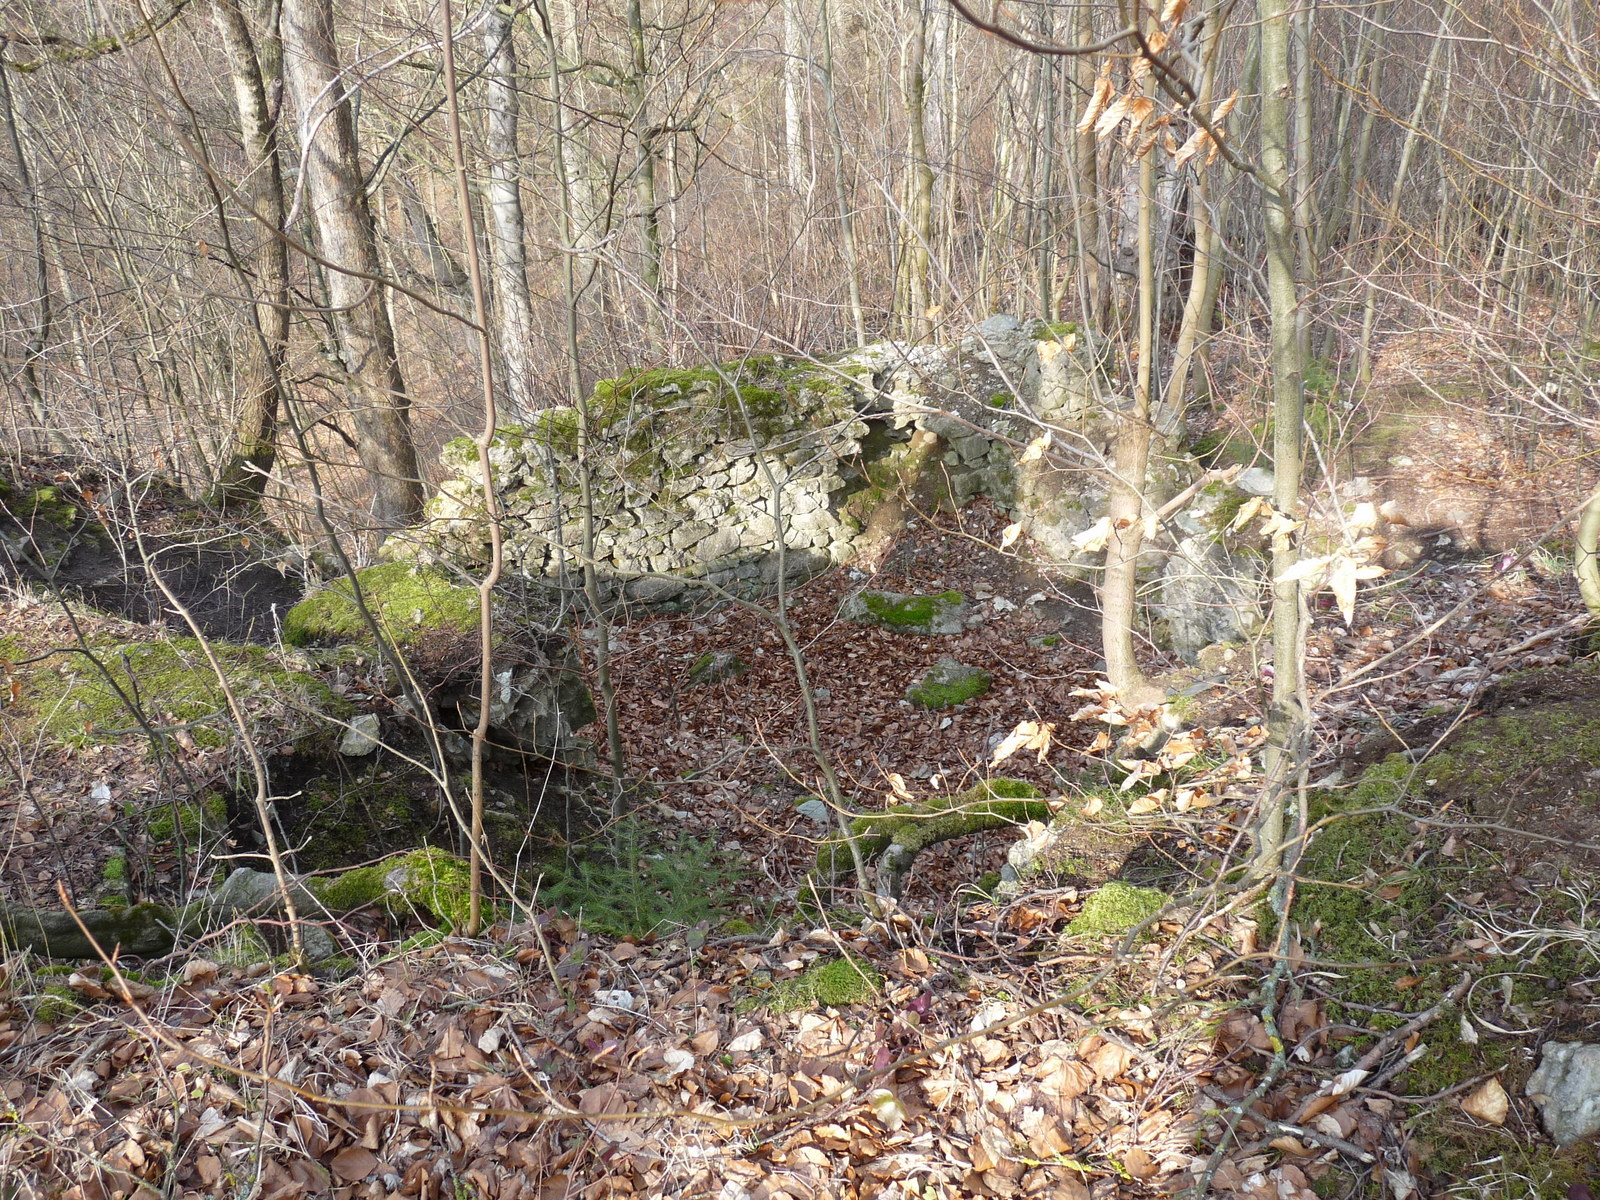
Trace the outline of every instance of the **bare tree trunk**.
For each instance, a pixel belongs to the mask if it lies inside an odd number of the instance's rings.
[[[371,213],[364,187],[347,77],[338,65],[331,0],[284,0],[282,15],[286,82],[300,119],[304,189],[320,255],[324,261],[334,331],[347,380],[358,453],[372,483],[371,523],[380,537],[412,523],[420,516],[424,497],[409,420],[409,405],[385,301]]]
[[[934,201],[935,175],[928,156],[927,124],[928,120],[926,59],[927,55],[927,12],[921,1],[917,0],[914,25],[905,70],[905,100],[908,130],[909,174],[905,228],[906,286],[902,316],[909,336],[919,341],[927,337],[931,327],[931,247],[934,234]]]
[[[1298,502],[1302,470],[1303,379],[1304,367],[1299,326],[1293,197],[1290,179],[1288,100],[1291,87],[1289,67],[1289,10],[1287,0],[1258,0],[1261,85],[1261,149],[1258,171],[1264,188],[1269,300],[1271,315],[1271,367],[1273,398],[1274,505],[1283,513],[1293,512]],[[1265,795],[1257,832],[1258,872],[1275,872],[1281,860],[1290,777],[1301,754],[1307,718],[1301,699],[1301,655],[1302,621],[1298,580],[1285,578],[1298,559],[1299,549],[1292,532],[1283,531],[1273,535],[1273,694],[1269,708]]]
[[[261,62],[246,21],[235,0],[216,0],[214,14],[220,41],[228,61],[248,175],[239,192],[253,216],[246,233],[256,247],[250,261],[254,272],[252,326],[238,375],[239,404],[229,449],[217,476],[211,500],[221,506],[254,502],[261,496],[276,458],[275,430],[282,397],[282,372],[286,355],[290,319],[287,246],[282,237],[286,200],[278,155],[277,120],[269,102]]]
[[[1138,615],[1137,566],[1143,541],[1146,476],[1152,435],[1151,396],[1153,377],[1156,283],[1154,263],[1155,147],[1151,145],[1139,161],[1137,219],[1138,291],[1138,358],[1132,407],[1118,414],[1113,451],[1114,475],[1107,513],[1111,527],[1101,592],[1103,649],[1107,665],[1107,678],[1126,702],[1143,703],[1151,689],[1134,652],[1134,633]]]
[[[633,179],[635,218],[638,223],[639,276],[645,293],[645,315],[651,353],[665,353],[666,335],[661,291],[662,249],[656,175],[657,157],[655,143],[657,132],[652,121],[647,74],[649,66],[645,31],[640,0],[628,0],[627,15],[631,51],[630,100],[630,126],[634,141],[635,157]]]
[[[489,237],[494,274],[496,308],[495,337],[503,371],[509,418],[524,421],[534,408],[532,347],[533,315],[527,270],[525,224],[519,181],[517,62],[511,20],[498,4],[490,4],[483,27],[487,66],[486,77]]]
[[[867,337],[862,302],[853,205],[845,172],[844,139],[837,107],[831,27],[832,16],[827,1],[823,0],[820,18],[823,48],[822,74],[825,105],[828,119],[836,206],[839,210],[841,245],[845,258],[849,302],[854,334],[857,346],[866,345]]]
[[[28,154],[20,132],[11,86],[11,69],[0,64],[0,103],[3,107],[8,137],[16,160],[16,180],[23,201],[28,208],[32,239],[32,261],[36,294],[33,300],[35,317],[23,352],[21,375],[24,394],[38,427],[41,444],[48,448],[52,442],[48,406],[38,370],[38,363],[47,345],[52,321],[51,289],[42,215],[34,189]]]

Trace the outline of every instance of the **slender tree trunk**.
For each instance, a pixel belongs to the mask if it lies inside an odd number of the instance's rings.
[[[496,308],[494,332],[503,372],[507,415],[512,421],[525,421],[534,408],[532,347],[533,317],[527,270],[525,223],[519,179],[520,152],[516,54],[512,23],[505,9],[491,3],[483,23],[486,64],[489,242],[493,267]]]
[[[909,174],[905,234],[906,286],[903,317],[907,331],[914,341],[925,340],[931,328],[931,250],[934,233],[934,205],[935,175],[928,156],[927,53],[927,12],[921,1],[917,0],[915,21],[906,64],[905,97],[908,131]]]
[[[412,523],[420,516],[424,497],[409,419],[409,405],[384,296],[373,223],[365,191],[350,97],[350,78],[341,69],[335,48],[332,0],[284,0],[282,11],[285,75],[300,121],[305,195],[320,255],[325,261],[327,288],[337,346],[347,380],[358,454],[372,484],[371,524],[380,537]]]
[[[610,620],[604,604],[595,563],[595,540],[593,474],[591,467],[592,416],[583,384],[579,343],[579,292],[574,244],[575,228],[572,177],[566,160],[568,152],[567,127],[563,118],[564,92],[557,33],[545,0],[534,0],[549,43],[551,102],[557,113],[554,123],[554,164],[558,187],[558,208],[562,242],[567,249],[563,256],[564,332],[569,398],[578,418],[577,462],[582,516],[581,574],[583,591],[596,627],[595,676],[601,697],[609,763],[613,774],[612,815],[621,817],[624,798],[625,759],[620,730],[617,693],[611,670]]]
[[[1261,149],[1258,166],[1264,193],[1271,336],[1273,428],[1274,505],[1284,514],[1297,507],[1302,472],[1303,360],[1299,326],[1293,197],[1290,174],[1290,128],[1287,105],[1292,85],[1289,68],[1289,0],[1258,0],[1261,89]],[[1299,548],[1292,532],[1275,533],[1272,546],[1274,605],[1272,636],[1273,691],[1269,712],[1265,794],[1257,834],[1258,872],[1275,872],[1281,859],[1291,775],[1301,755],[1307,720],[1301,697],[1302,615],[1298,580],[1281,581],[1298,560]]]
[[[857,346],[866,345],[867,338],[862,301],[853,204],[845,168],[844,139],[839,116],[836,96],[831,28],[832,16],[827,0],[823,0],[820,17],[823,55],[822,69],[823,95],[828,121],[836,206],[839,211],[841,246],[845,259],[849,303],[854,335]]]
[[[12,90],[10,68],[0,65],[0,104],[3,108],[7,133],[16,162],[16,182],[29,215],[35,294],[33,299],[34,319],[24,347],[21,375],[24,394],[37,426],[40,444],[48,448],[53,440],[48,406],[38,367],[47,345],[52,321],[51,290],[43,218],[34,188],[28,152],[21,135]]]
[[[287,348],[290,320],[287,246],[282,237],[285,213],[285,195],[279,158],[276,116],[270,106],[260,58],[246,20],[235,0],[216,0],[214,14],[220,41],[228,61],[248,173],[239,193],[253,216],[245,230],[255,248],[250,257],[254,276],[251,333],[243,350],[237,385],[239,404],[229,450],[219,472],[211,500],[221,506],[253,502],[261,496],[276,458],[275,430],[282,397],[282,374]]]
[[[1375,330],[1378,300],[1376,277],[1389,260],[1390,236],[1398,222],[1402,198],[1421,132],[1421,125],[1436,77],[1438,60],[1447,40],[1450,9],[1446,6],[1441,13],[1439,30],[1432,44],[1411,114],[1382,224],[1375,238],[1376,244],[1381,247],[1378,257],[1369,269],[1358,353],[1357,376],[1363,384],[1371,379],[1371,343]]]
[[[651,352],[657,355],[666,351],[666,336],[661,288],[662,258],[660,207],[657,196],[655,130],[651,115],[648,74],[648,50],[640,0],[628,0],[627,15],[631,51],[630,102],[630,125],[634,143],[633,197],[638,233],[639,277],[644,290],[646,324]]]
[[[1138,262],[1138,358],[1132,407],[1118,416],[1114,448],[1114,477],[1108,507],[1111,530],[1101,591],[1103,649],[1107,664],[1107,678],[1127,702],[1142,703],[1151,689],[1134,652],[1134,633],[1138,617],[1137,569],[1144,533],[1145,488],[1152,432],[1151,394],[1154,380],[1156,279],[1154,246],[1156,146],[1150,146],[1138,164],[1137,250]]]

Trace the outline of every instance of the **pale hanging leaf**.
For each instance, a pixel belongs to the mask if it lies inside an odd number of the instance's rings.
[[[1032,463],[1041,459],[1046,449],[1051,445],[1052,439],[1051,433],[1047,431],[1033,439],[1024,450],[1018,461],[1022,464]]]
[[[1355,508],[1348,520],[1348,527],[1355,532],[1367,531],[1375,528],[1380,520],[1375,506],[1369,502],[1360,502]]]
[[[1158,513],[1150,512],[1144,516],[1142,533],[1145,540],[1154,541],[1160,528],[1160,519]]]
[[[1253,519],[1265,509],[1271,510],[1265,498],[1253,497],[1241,505],[1229,527],[1231,532],[1236,532],[1242,529]]]
[[[1072,538],[1073,543],[1080,551],[1097,552],[1104,549],[1112,533],[1112,525],[1109,517],[1103,516],[1093,525]]]
[[[910,800],[914,797],[908,789],[904,779],[899,773],[890,773],[887,778],[894,796],[903,800]]]
[[[1284,583],[1307,580],[1315,577],[1319,577],[1328,565],[1333,562],[1334,556],[1328,555],[1299,561],[1275,579],[1275,582]]]
[[[1262,533],[1267,536],[1275,536],[1280,533],[1291,533],[1303,526],[1304,522],[1295,520],[1284,514],[1275,510],[1262,526]]]
[[[1097,120],[1110,104],[1114,94],[1114,90],[1109,74],[1109,62],[1103,69],[1091,95],[1089,103],[1076,126],[1077,132],[1083,133],[1094,127]]]
[[[1215,126],[1227,117],[1239,100],[1240,93],[1236,90],[1222,101],[1213,112],[1210,123]]]
[[[1089,746],[1085,748],[1084,753],[1091,754],[1109,748],[1111,741],[1109,731],[1100,729]]]
[[[1339,557],[1328,571],[1327,583],[1334,594],[1342,617],[1348,627],[1353,620],[1357,582],[1355,576],[1356,564],[1348,558]]]
[[[1159,18],[1162,24],[1170,24],[1180,21],[1188,6],[1188,0],[1168,0]]]
[[[1169,35],[1163,30],[1156,28],[1147,34],[1146,40],[1151,52],[1158,54],[1167,47],[1170,41]]]
[[[1096,138],[1104,138],[1114,131],[1128,113],[1132,98],[1126,95],[1119,98],[1103,112],[1093,128]]]
[[[1133,98],[1129,105],[1130,129],[1135,130],[1142,128],[1155,109],[1155,102],[1150,98],[1142,95]]]
[[[1020,522],[1012,522],[1002,532],[999,545],[1000,550],[1005,550],[1017,541],[1022,532],[1022,526]]]
[[[1203,129],[1195,129],[1180,148],[1174,154],[1174,162],[1177,167],[1181,167],[1208,145],[1211,140],[1209,132]]]
[[[1022,721],[1013,730],[996,748],[991,759],[991,766],[996,766],[1022,749],[1037,751],[1040,763],[1044,761],[1052,741],[1055,728],[1054,724]]]
[[[1132,62],[1129,75],[1131,88],[1137,89],[1151,72],[1151,66],[1149,60],[1141,56]]]
[[[1166,117],[1161,119],[1163,126],[1161,134],[1161,141],[1164,152],[1170,156],[1176,154],[1179,146]]]
[[[1081,811],[1084,817],[1093,817],[1100,813],[1105,807],[1105,802],[1103,798],[1099,796],[1093,796],[1083,804]]]
[[[1127,810],[1130,815],[1142,815],[1157,811],[1161,808],[1161,802],[1151,795],[1147,795],[1134,800],[1130,803]]]

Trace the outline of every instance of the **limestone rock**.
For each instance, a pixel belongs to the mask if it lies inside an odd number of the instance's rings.
[[[735,678],[745,673],[748,668],[746,663],[734,653],[727,651],[714,651],[703,654],[690,665],[687,674],[688,685],[692,687],[700,686]]]
[[[964,665],[952,658],[944,657],[919,681],[907,689],[905,697],[914,707],[929,710],[940,710],[956,706],[987,692],[993,682],[990,673],[981,669]]]
[[[1600,1044],[1549,1042],[1544,1047],[1541,1063],[1528,1080],[1525,1091],[1539,1105],[1545,1128],[1560,1147],[1564,1148],[1600,1131]]]
[[[842,606],[840,615],[845,620],[874,625],[904,633],[948,635],[964,632],[968,608],[966,598],[959,591],[949,591],[931,596],[920,596],[868,589],[851,596]]]
[[[380,720],[377,714],[367,713],[352,717],[338,747],[339,754],[351,757],[362,757],[372,754],[380,747]]]

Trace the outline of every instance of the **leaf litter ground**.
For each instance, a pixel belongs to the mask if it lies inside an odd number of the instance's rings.
[[[1261,971],[1255,924],[1245,913],[1173,909],[1127,952],[1062,937],[1088,889],[1048,876],[1018,895],[956,906],[957,889],[1000,864],[1015,835],[987,835],[919,862],[902,910],[852,929],[798,921],[769,897],[794,892],[818,834],[794,808],[815,786],[792,671],[767,621],[744,611],[637,620],[620,630],[618,673],[630,762],[657,785],[656,811],[744,864],[752,916],[772,912],[780,927],[750,936],[680,931],[634,941],[587,935],[573,919],[548,912],[475,941],[448,939],[408,951],[371,945],[354,976],[336,981],[192,958],[145,966],[137,979],[88,968],[57,977],[22,959],[8,964],[0,1029],[1,1153],[14,1194],[224,1196],[1012,1196],[1111,1197],[1179,1194],[1209,1172],[1209,1195],[1300,1198],[1337,1168],[1401,1195],[1444,1194],[1410,1128],[1403,1070],[1420,1032],[1391,1037],[1410,1015],[1404,993],[1357,1028],[1312,990],[1287,990],[1271,1008],[1276,1043],[1254,1000]],[[978,548],[997,539],[1000,521],[980,505],[952,523],[915,529],[876,579],[835,572],[794,591],[791,616],[821,698],[823,741],[860,804],[953,791],[985,773],[994,744],[1022,720],[1058,723],[1062,749],[1045,765],[1019,754],[1003,768],[1052,790],[1084,767],[1104,721],[1071,722],[1093,677],[1090,627],[1072,595],[1054,594],[1018,563]],[[1458,561],[1370,587],[1353,631],[1322,611],[1310,640],[1322,770],[1372,757],[1434,708],[1471,715],[1496,674],[1569,661],[1570,587],[1552,573]],[[100,866],[81,846],[113,821],[91,801],[93,785],[152,786],[148,767],[88,751],[74,760],[37,761],[6,804],[6,898],[39,901],[47,878]],[[868,584],[906,591],[965,590],[985,618],[961,636],[919,639],[835,620],[843,596]],[[882,981],[869,1000],[781,1013],[747,1006],[846,950]],[[904,687],[945,654],[995,672],[995,688],[953,713],[919,713],[901,703]],[[1261,676],[1245,652],[1200,695],[1200,712],[1217,732],[1246,738],[1265,697]],[[683,680],[694,659],[716,649],[736,653],[750,668],[738,678],[690,690]],[[1199,843],[1246,815],[1226,802],[1184,817]],[[82,1010],[40,1010],[48,986],[62,982]],[[1377,1054],[1368,1078],[1343,1088],[1358,1054]],[[1027,639],[1065,631],[1054,648]],[[1408,643],[1461,602],[1460,613]]]

